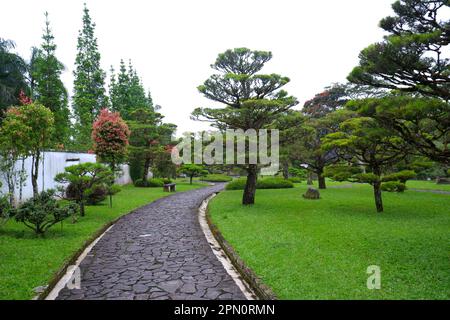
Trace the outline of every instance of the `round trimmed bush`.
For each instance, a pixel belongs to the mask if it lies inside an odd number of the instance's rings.
[[[163,179],[157,178],[154,178],[146,180],[139,179],[135,181],[134,185],[137,187],[147,188],[150,187],[163,187],[163,186],[166,182],[164,181],[172,181],[169,179]],[[166,183],[171,183],[169,182],[168,182]]]
[[[210,174],[200,178],[201,181],[212,182],[227,182],[232,181],[232,178],[228,176],[220,174]]]
[[[147,180],[139,179],[135,180],[134,183],[135,187],[139,187],[141,188],[145,187],[149,187]]]
[[[108,192],[107,188],[103,185],[97,185],[99,184],[95,185],[90,189],[86,190],[85,194],[85,198],[86,204],[91,205],[95,205],[105,200],[108,194]],[[66,198],[70,200],[75,200],[79,198],[78,190],[77,189],[73,184],[69,184],[65,192]]]
[[[381,185],[381,189],[382,191],[391,192],[404,192],[406,189],[406,185],[403,183],[396,181],[388,181],[390,182],[386,182]]]
[[[226,190],[244,190],[246,182],[246,178],[240,178],[234,180],[228,184],[226,186]]]
[[[257,182],[257,189],[278,189],[293,188],[294,186],[292,182],[288,180],[286,180],[282,178],[265,178],[263,179],[259,179]],[[244,190],[246,182],[246,178],[241,178],[243,179],[238,179],[234,180],[227,185],[226,188],[228,190]]]
[[[96,185],[91,188],[92,189],[87,190],[87,196],[86,203],[89,205],[95,205],[105,200],[108,194],[108,191],[106,187],[102,185]]]
[[[266,179],[262,179],[257,182],[257,189],[278,189],[293,188],[294,186],[292,182],[288,180],[281,178],[264,178]]]
[[[148,180],[147,179],[148,187],[163,187],[164,183],[164,180],[159,178],[153,178]]]

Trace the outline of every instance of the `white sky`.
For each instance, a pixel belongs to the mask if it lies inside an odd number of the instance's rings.
[[[87,3],[92,18],[97,26],[96,30],[103,69],[108,72],[112,64],[118,69],[119,59],[131,59],[142,79],[145,87],[151,90],[154,102],[161,105],[165,120],[178,125],[178,134],[187,131],[196,131],[208,128],[207,124],[192,121],[188,118],[195,107],[205,107],[214,105],[195,89],[214,72],[210,67],[218,54],[229,48],[244,47],[260,50],[272,51],[273,58],[262,71],[266,73],[276,73],[290,77],[291,81],[285,88],[300,100],[300,105],[333,82],[342,82],[357,63],[359,51],[372,43],[382,39],[383,33],[378,24],[380,19],[392,13],[391,4],[395,0],[242,0],[145,0],[110,1],[104,0],[19,0],[9,1],[1,0],[2,18],[0,22],[0,37],[15,41],[17,52],[27,59],[30,54],[30,47],[40,45],[45,11],[49,11],[49,16],[58,47],[57,55],[67,68],[62,78],[72,95],[73,72],[78,31],[81,27],[83,2]]]

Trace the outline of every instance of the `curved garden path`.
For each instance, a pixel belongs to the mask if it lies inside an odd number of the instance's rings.
[[[210,299],[245,299],[244,295],[214,254],[203,233],[198,221],[198,209],[204,199],[222,189],[224,185],[217,185],[172,195],[158,200],[120,219],[98,242],[80,264],[81,274],[81,288],[70,290],[66,287],[60,291],[57,299]]]

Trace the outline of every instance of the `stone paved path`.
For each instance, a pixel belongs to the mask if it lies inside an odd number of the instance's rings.
[[[212,251],[198,223],[198,208],[203,200],[213,193],[222,189],[223,185],[217,185],[173,195],[156,201],[124,217],[109,231],[104,235],[80,265],[81,273],[81,289],[70,290],[66,287],[61,290],[57,299],[180,299],[246,299],[242,292],[225,270]]]

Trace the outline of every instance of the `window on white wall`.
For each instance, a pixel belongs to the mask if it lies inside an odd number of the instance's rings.
[[[65,167],[70,167],[68,166],[76,165],[80,164],[80,159],[78,158],[72,158],[70,159],[66,159]]]

